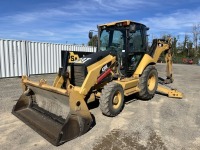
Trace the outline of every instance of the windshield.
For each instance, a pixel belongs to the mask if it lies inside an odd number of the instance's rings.
[[[124,44],[125,46],[125,36],[126,38],[125,33],[126,33],[125,30],[121,29],[119,30],[115,29],[111,29],[107,30],[105,29],[103,30],[102,30],[100,38],[100,49],[101,51],[112,50],[123,51],[121,50],[125,49]]]
[[[100,45],[99,49],[102,51],[111,50],[122,51],[126,49],[127,47],[125,46],[126,38],[126,29],[122,28],[107,28],[109,29],[105,29],[101,30],[100,39]],[[144,47],[145,45],[143,39],[143,31],[141,27],[142,26],[138,26],[140,25],[136,26],[136,30],[133,32],[129,32],[128,35],[128,39],[127,37],[128,43],[127,41],[128,47],[130,52],[139,52],[144,51]]]

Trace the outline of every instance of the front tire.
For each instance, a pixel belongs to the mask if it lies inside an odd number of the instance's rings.
[[[117,115],[122,111],[124,104],[124,93],[123,89],[121,85],[115,82],[111,82],[106,85],[105,85],[103,90],[102,91],[101,96],[99,101],[100,103],[100,108],[103,114],[110,117],[113,117]]]
[[[156,69],[155,66],[151,65],[150,65],[146,67],[141,76],[139,80],[139,84],[140,92],[137,94],[139,99],[145,100],[149,100],[150,99],[154,97],[152,96],[154,96],[158,86],[158,74]]]

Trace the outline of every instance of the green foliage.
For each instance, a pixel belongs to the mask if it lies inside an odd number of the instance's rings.
[[[178,41],[176,37],[173,37],[172,40],[172,53],[174,57],[177,53],[177,41]]]
[[[89,40],[88,45],[88,46],[92,46],[97,47],[98,37],[99,36],[95,35]]]
[[[194,41],[192,41],[190,36],[187,34],[185,34],[184,37],[183,41],[181,41],[179,40],[179,36],[175,36],[173,37],[170,35],[164,35],[161,37],[166,39],[167,37],[171,37],[172,39],[172,45],[173,61],[175,63],[183,63],[183,58],[189,58],[194,60],[194,63],[197,63],[197,61],[200,57],[200,45],[198,45],[198,50],[197,52],[194,44]],[[163,57],[162,54],[161,57]]]

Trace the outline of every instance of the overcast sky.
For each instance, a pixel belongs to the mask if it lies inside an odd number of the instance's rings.
[[[127,19],[134,21],[143,23],[150,27],[149,33],[151,37],[159,38],[162,34],[183,35],[186,33],[191,33],[193,24],[200,23],[200,0],[73,0],[2,0],[0,6],[0,38],[3,39],[31,40],[36,41],[60,43],[74,44],[72,43],[81,44],[86,44],[88,41],[88,31],[92,29],[96,29],[98,23],[99,24]]]

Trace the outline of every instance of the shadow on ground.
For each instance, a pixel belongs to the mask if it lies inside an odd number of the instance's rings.
[[[149,135],[148,139],[144,145],[144,143],[140,137],[140,133],[139,132],[127,133],[125,131],[121,130],[112,130],[109,134],[105,136],[101,139],[99,141],[93,148],[93,150],[101,150],[101,149],[105,150],[107,149],[120,150],[124,149],[129,150],[129,149],[134,150],[132,149],[141,150],[167,150],[167,149],[160,136],[158,136],[156,132],[152,130],[149,131]]]

